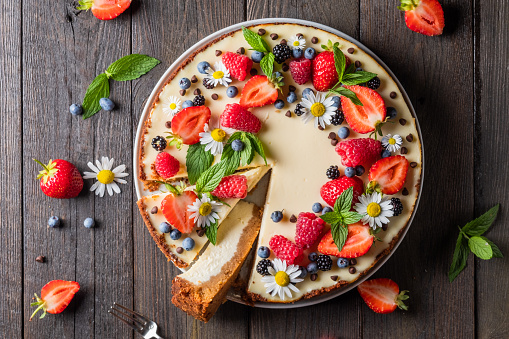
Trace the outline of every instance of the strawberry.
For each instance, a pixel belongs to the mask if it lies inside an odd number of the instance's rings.
[[[312,71],[313,85],[317,91],[326,91],[336,85],[338,81],[338,76],[334,60],[334,56],[332,51],[325,51],[320,53],[313,59],[312,66]],[[345,69],[350,65],[350,59],[345,55],[346,62]]]
[[[245,108],[240,105],[236,103],[231,104],[227,104],[224,111],[220,117],[220,124],[225,127],[252,133],[257,133],[260,129],[262,124],[260,120],[253,114]]]
[[[347,239],[341,251],[338,250],[338,248],[334,242],[330,231],[322,238],[318,246],[318,251],[324,254],[345,258],[356,258],[366,254],[374,243],[374,237],[370,232],[370,227],[359,222],[359,223],[348,225],[348,234]]]
[[[250,58],[245,55],[241,55],[236,53],[229,52],[225,52],[222,56],[222,61],[225,66],[229,71],[232,78],[236,79],[240,81],[244,81],[247,75],[250,71],[254,62]]]
[[[181,232],[186,234],[190,234],[195,225],[194,220],[190,218],[191,212],[188,211],[188,206],[193,204],[197,200],[197,195],[191,191],[183,191],[173,192],[165,197],[161,203],[161,210],[167,221]]]
[[[342,176],[336,179],[329,181],[322,186],[320,190],[320,194],[323,200],[330,206],[334,206],[336,200],[342,192],[350,187],[353,187],[353,195],[352,206],[359,201],[358,197],[363,194],[364,190],[363,182],[360,178],[356,177],[350,178],[346,176]]]
[[[383,99],[377,92],[367,87],[356,85],[352,86],[345,86],[345,88],[349,89],[355,93],[363,105],[363,106],[356,105],[348,98],[341,96],[341,103],[346,120],[352,129],[357,132],[363,134],[373,132],[384,120],[386,116],[386,107]]]
[[[267,76],[261,75],[256,75],[251,78],[245,85],[241,93],[240,105],[246,108],[255,107],[260,107],[266,105],[273,104],[277,100],[278,96],[278,92],[276,88],[269,80]]]
[[[37,301],[32,303],[31,306],[38,306],[29,319],[30,322],[37,312],[42,309],[44,313],[40,317],[41,319],[45,317],[46,313],[55,314],[61,313],[68,305],[73,298],[76,292],[80,289],[80,285],[76,282],[72,281],[54,280],[45,284],[41,290],[41,296],[40,298],[35,294]]]
[[[47,165],[42,164],[39,160],[33,159],[44,168],[40,171],[37,177],[40,181],[40,186],[44,194],[52,198],[67,199],[76,197],[81,191],[84,184],[83,179],[78,169],[71,163],[67,161],[59,159],[49,161]]]
[[[375,312],[384,314],[393,312],[397,307],[403,310],[408,310],[408,307],[402,302],[410,297],[404,293],[409,291],[401,291],[400,293],[399,287],[395,282],[390,279],[384,278],[379,278],[377,279],[368,280],[360,284],[357,288],[359,293],[367,305]]]
[[[302,261],[303,257],[303,252],[302,248],[296,245],[285,237],[281,235],[273,235],[269,242],[269,246],[276,256],[282,260],[285,260],[289,265],[294,264],[298,264]]]
[[[155,168],[158,175],[164,179],[168,179],[172,177],[178,173],[180,169],[180,165],[179,161],[167,152],[161,152],[156,156],[155,163]]]
[[[212,191],[212,195],[213,195],[220,199],[224,199],[233,198],[242,199],[246,197],[248,188],[247,182],[247,178],[243,175],[231,175],[223,178],[217,187]]]
[[[383,194],[394,194],[401,190],[405,182],[409,164],[408,160],[404,157],[400,155],[392,156],[378,160],[370,169],[369,177],[370,183],[369,185],[375,188],[380,188]]]
[[[293,60],[289,63],[289,66],[292,77],[297,84],[302,85],[309,81],[311,79],[311,75],[312,67],[311,60],[304,58],[301,58]]]
[[[380,158],[383,148],[380,141],[369,138],[359,138],[357,139],[350,139],[342,141],[336,145],[335,151],[341,156],[342,164],[347,167],[354,167],[358,165],[363,165],[367,168],[375,161]]]
[[[436,0],[401,0],[401,6],[397,7],[401,10],[405,11],[405,22],[408,28],[415,32],[430,36],[441,35],[445,25],[444,14],[441,4]]]
[[[307,248],[314,244],[321,234],[323,230],[325,223],[322,219],[318,218],[314,213],[303,212],[298,215],[296,226],[296,232],[295,243],[299,246],[303,248]]]
[[[113,19],[117,17],[127,9],[130,5],[132,0],[80,0],[77,9],[82,10],[86,10],[91,9],[94,16],[101,20],[109,20]]]
[[[181,144],[191,145],[200,141],[199,133],[204,132],[205,124],[207,124],[210,119],[211,115],[210,109],[205,106],[192,106],[184,109],[174,116],[171,123],[173,141],[170,142],[170,145],[175,144],[180,149]]]

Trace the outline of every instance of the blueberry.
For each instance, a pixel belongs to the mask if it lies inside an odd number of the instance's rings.
[[[365,168],[361,165],[359,165],[355,167],[355,172],[357,176],[360,176],[364,174],[365,172]]]
[[[81,115],[83,114],[83,110],[81,105],[77,104],[72,104],[69,109],[70,113],[73,115]]]
[[[391,156],[391,152],[388,150],[383,150],[381,154],[382,159],[383,158],[386,158]]]
[[[48,226],[52,228],[55,228],[60,226],[60,218],[57,216],[51,216],[48,221]]]
[[[302,95],[303,98],[305,98],[310,94],[315,92],[311,89],[311,88],[307,88],[303,90]]]
[[[241,140],[237,139],[235,139],[232,143],[232,149],[237,152],[239,152],[243,150],[245,145],[244,144]]]
[[[252,52],[251,57],[252,61],[256,63],[260,63],[260,62],[264,56],[264,53],[257,51],[253,51],[253,54]]]
[[[276,109],[280,109],[284,108],[285,103],[284,102],[283,100],[279,99],[275,101],[274,105]]]
[[[344,268],[348,266],[349,266],[349,260],[345,258],[338,258],[337,262],[337,266],[340,268]]]
[[[356,175],[356,171],[354,167],[346,167],[345,171],[344,172],[346,176],[350,178],[355,176]]]
[[[186,90],[191,87],[191,83],[189,79],[184,77],[179,80],[179,87],[184,90]]]
[[[315,58],[315,56],[316,52],[314,48],[310,47],[308,47],[305,51],[304,55],[306,59],[310,59],[311,60]]]
[[[287,102],[290,103],[294,103],[297,99],[297,94],[296,96],[295,92],[290,92],[287,97]]]
[[[308,259],[313,262],[317,260],[318,256],[319,255],[315,252],[313,252],[308,255]]]
[[[159,228],[160,232],[165,233],[170,233],[170,232],[172,229],[171,225],[168,222],[164,221],[159,226]]]
[[[107,98],[101,98],[99,101],[99,103],[103,110],[108,111],[110,111],[114,109],[115,105],[111,99]]]
[[[292,50],[293,59],[294,58],[301,58],[303,53],[302,49],[301,49],[296,48]]]
[[[237,87],[233,86],[229,86],[226,91],[226,93],[229,98],[233,98],[237,96],[238,92],[238,91]]]
[[[201,61],[197,66],[199,73],[203,74],[207,74],[207,69],[210,68],[210,64],[206,61]]]
[[[182,243],[182,247],[187,251],[191,251],[195,246],[195,242],[192,238],[188,237],[189,238],[185,238]]]
[[[344,139],[348,138],[348,137],[350,134],[350,130],[346,127],[341,127],[338,131],[337,135],[338,135],[339,138]]]
[[[274,72],[273,74],[275,78],[276,77],[277,78],[282,76],[282,74],[281,73],[277,71],[278,72]]]
[[[323,207],[320,203],[317,202],[312,205],[312,211],[315,213],[320,213],[322,211]]]
[[[359,67],[360,68],[356,68],[356,72],[364,71],[363,70],[363,69]]]
[[[260,246],[258,250],[258,256],[265,259],[266,257],[267,259],[270,255],[270,250],[269,248],[265,246]]]
[[[316,274],[318,271],[318,266],[316,262],[312,262],[308,264],[306,268],[308,272],[308,274]]]
[[[391,119],[395,118],[397,115],[397,110],[393,107],[387,107],[387,111],[386,115]]]
[[[283,218],[283,214],[282,211],[274,211],[271,215],[271,217],[272,221],[276,223],[280,222]]]
[[[306,267],[302,266],[299,267],[299,268],[301,272],[301,274],[297,277],[301,278],[305,278],[306,277],[308,272],[307,271]]]
[[[84,223],[84,227],[89,228],[93,228],[95,225],[95,221],[91,218],[90,217],[85,219],[83,225]]]
[[[190,100],[185,100],[182,105],[182,107],[183,109],[194,106],[193,102]]]
[[[331,207],[327,206],[325,206],[322,211],[322,215],[327,214],[325,213],[333,212],[333,209]]]
[[[340,103],[340,97],[338,96],[334,96],[331,98],[333,101],[333,106],[335,107],[339,107]]]
[[[180,239],[182,234],[181,233],[178,229],[172,229],[170,233],[170,237],[172,240],[176,240]]]

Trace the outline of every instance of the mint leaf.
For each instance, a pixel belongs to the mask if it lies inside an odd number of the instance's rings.
[[[342,82],[343,75],[345,70],[346,63],[346,59],[342,51],[335,45],[333,47],[333,51],[335,66],[338,76],[339,81],[337,82]]]
[[[245,39],[248,44],[255,50],[261,52],[266,53],[270,51],[268,46],[266,42],[263,39],[263,38],[256,33],[244,27],[242,27],[242,31]]]
[[[244,148],[240,153],[240,165],[243,166],[250,164],[255,155],[255,151],[252,145],[253,142],[252,139],[248,138],[246,134],[242,132],[240,140],[245,144]]]
[[[334,209],[335,212],[341,212],[339,213],[350,211],[353,198],[353,187],[349,187],[349,188],[342,192],[335,202]]]
[[[355,85],[365,83],[370,80],[377,76],[377,74],[363,71],[353,73],[344,75],[342,80],[340,81],[345,85],[349,86],[351,85]]]
[[[337,89],[331,90],[329,91],[331,92],[345,97],[351,100],[354,104],[359,106],[363,106],[362,102],[360,101],[354,92],[344,87],[338,87]]]
[[[274,67],[275,55],[271,52],[270,52],[264,56],[260,62],[260,65],[262,72],[270,78],[272,75]]]
[[[267,165],[266,155],[265,154],[263,145],[260,139],[255,135],[251,133],[246,133],[246,136],[252,140],[253,142],[252,147],[253,145],[253,149],[264,159],[265,165]]]
[[[236,152],[234,151],[231,157],[227,159],[224,160],[225,164],[225,171],[223,176],[227,176],[232,174],[238,169],[240,161],[240,152]]]
[[[473,236],[475,237],[471,237],[468,241],[468,245],[470,249],[475,255],[481,259],[486,260],[490,259],[493,257],[493,253],[492,249],[490,245],[487,241],[482,238],[478,236]]]
[[[479,217],[471,221],[465,225],[461,230],[469,236],[479,236],[487,231],[494,221],[498,213],[499,207],[499,203]]]
[[[87,119],[97,113],[101,108],[98,101],[102,98],[109,98],[109,82],[108,78],[106,74],[102,73],[97,76],[92,82],[87,89],[83,102],[82,106],[84,111],[83,119]]]
[[[333,212],[329,212],[320,216],[320,218],[329,224],[339,223],[341,220],[341,218],[337,213]]]
[[[483,236],[480,237],[487,242],[491,247],[493,252],[493,257],[496,258],[503,258],[503,255],[499,248],[491,241],[485,237]]]
[[[105,72],[108,77],[113,79],[117,81],[125,81],[137,79],[148,72],[160,63],[160,61],[154,58],[150,57],[146,55],[136,54],[132,54],[123,57],[112,63]]]
[[[339,223],[333,223],[335,224],[331,224],[331,231],[332,237],[339,251],[341,251],[346,241],[348,234],[348,227]]]
[[[457,239],[456,246],[454,251],[452,263],[448,274],[450,282],[453,282],[460,272],[465,268],[469,253],[470,253],[468,247],[467,240],[461,232]]]
[[[196,192],[210,192],[214,190],[221,181],[225,175],[226,167],[226,161],[222,161],[209,168],[201,174],[196,183]]]
[[[186,156],[186,166],[188,174],[188,179],[191,185],[195,184],[198,179],[202,173],[210,167],[213,163],[214,157],[211,153],[205,150],[206,145],[202,145],[199,143],[195,143],[197,144],[190,145]]]
[[[209,241],[214,245],[216,245],[217,239],[218,224],[216,219],[216,221],[208,227],[205,228],[205,233]]]
[[[343,219],[343,223],[348,225],[353,224],[358,222],[362,219],[362,215],[356,212],[343,212],[342,215]]]
[[[344,79],[345,75],[349,74],[354,73],[356,68],[355,67],[354,63],[351,63],[347,68],[344,73],[343,76]]]

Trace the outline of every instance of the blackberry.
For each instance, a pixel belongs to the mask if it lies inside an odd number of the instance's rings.
[[[203,106],[205,103],[205,99],[203,95],[197,95],[193,100],[193,105],[196,106]]]
[[[326,271],[331,270],[333,262],[329,255],[319,255],[316,262],[318,266],[318,269],[322,271]]]
[[[297,116],[300,116],[305,113],[305,112],[302,105],[301,104],[297,104],[295,109],[294,112]]]
[[[165,138],[161,136],[157,136],[153,138],[151,144],[154,149],[158,151],[163,151],[166,147],[167,146],[167,142]]]
[[[272,51],[275,57],[275,61],[280,64],[281,64],[288,59],[291,58],[292,54],[291,50],[289,46],[285,44],[279,44],[275,46],[274,45],[273,51]]]
[[[332,180],[339,178],[340,174],[340,172],[337,165],[332,165],[327,169],[326,174],[327,177]]]
[[[391,202],[393,206],[393,216],[397,216],[401,214],[403,210],[403,205],[400,200],[399,198],[393,198],[392,197]]]
[[[213,89],[215,87],[213,83],[209,83],[207,78],[204,78],[203,81],[203,86],[208,89]]]
[[[341,125],[342,124],[344,120],[344,115],[343,113],[339,108],[334,115],[333,115],[331,119],[331,123],[335,126]]]
[[[263,259],[258,262],[256,269],[259,274],[263,276],[271,274],[268,271],[268,266],[273,267],[271,260],[267,259]]]
[[[380,79],[378,77],[374,77],[374,78],[368,81],[367,83],[367,87],[373,90],[375,90],[379,88],[380,86]]]

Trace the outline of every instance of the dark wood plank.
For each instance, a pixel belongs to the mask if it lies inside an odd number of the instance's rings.
[[[373,0],[361,0],[361,41],[376,53],[394,72],[408,93],[420,120],[423,135],[425,152],[425,176],[421,202],[414,222],[401,246],[375,276],[392,278],[404,289],[410,290],[409,312],[399,311],[389,316],[380,316],[363,307],[362,324],[363,336],[367,338],[378,336],[390,337],[395,335],[406,338],[419,337],[467,338],[474,336],[474,272],[471,257],[468,267],[452,285],[448,281],[447,275],[458,231],[456,225],[463,224],[472,218],[473,206],[473,155],[472,100],[473,90],[470,81],[473,77],[472,9],[470,3],[463,1],[443,1],[447,25],[444,34],[438,37],[428,37],[412,32],[405,26],[403,13],[399,12],[395,2],[384,2]]]
[[[476,147],[475,168],[475,206],[476,216],[481,214],[497,203],[502,204],[498,219],[486,236],[496,244],[505,256],[505,259],[494,259],[487,261],[476,259],[476,333],[478,338],[509,338],[509,325],[507,321],[509,314],[509,283],[506,279],[509,275],[509,263],[507,259],[509,252],[507,217],[509,213],[509,198],[507,194],[509,183],[507,171],[507,150],[509,146],[509,139],[507,135],[509,99],[507,95],[507,86],[509,82],[508,62],[509,48],[509,3],[497,1],[476,1],[475,13],[476,37],[476,99],[474,143]]]

